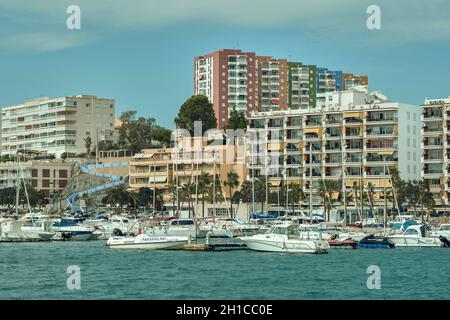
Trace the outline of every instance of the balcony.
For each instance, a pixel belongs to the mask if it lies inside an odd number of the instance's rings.
[[[359,130],[346,130],[345,132],[345,136],[346,138],[361,137],[361,131]]]
[[[321,152],[322,150],[322,148],[320,144],[312,144],[310,148],[310,146],[308,143],[307,146],[306,144],[303,152],[305,153],[314,152],[318,153],[316,152]]]
[[[349,117],[345,118],[345,125],[361,125],[363,122],[363,120],[359,118],[355,117]]]
[[[396,122],[398,119],[396,115],[395,116],[393,112],[370,112],[367,117],[366,120],[366,121],[371,123],[376,122]]]
[[[368,156],[366,159],[366,161],[370,164],[382,164],[392,162],[396,162],[398,161],[398,157],[388,157],[378,156],[374,155],[376,156]]]
[[[422,113],[424,122],[425,121],[429,121],[440,120],[443,118],[443,114],[440,108],[426,108],[424,112]]]
[[[286,127],[289,128],[301,128],[302,126],[302,120],[300,119],[289,119],[287,122]]]
[[[370,141],[366,144],[366,148],[369,149],[373,150],[374,149],[392,149],[397,147],[397,144],[392,141],[388,140],[389,141]]]

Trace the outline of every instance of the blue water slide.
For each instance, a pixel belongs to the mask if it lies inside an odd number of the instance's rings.
[[[84,173],[99,177],[110,179],[111,181],[104,184],[71,194],[66,200],[71,210],[77,212],[83,212],[83,209],[79,206],[75,204],[83,195],[88,195],[124,184],[127,181],[121,176],[117,176],[115,175],[98,173],[91,170],[99,168],[108,168],[120,166],[128,166],[128,162],[111,162],[113,163],[97,164],[85,165],[80,167],[80,171]]]

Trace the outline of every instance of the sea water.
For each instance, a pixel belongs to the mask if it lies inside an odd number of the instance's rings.
[[[135,251],[108,249],[104,241],[68,242],[41,243],[0,243],[0,299],[450,299],[450,248],[418,248],[331,250],[329,254],[319,255],[266,253],[247,250],[235,250],[218,252],[168,251]],[[79,289],[67,285],[70,276],[70,266],[79,267]],[[372,285],[370,265],[379,271],[379,290]]]

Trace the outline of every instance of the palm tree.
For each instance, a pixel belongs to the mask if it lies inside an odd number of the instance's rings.
[[[139,197],[139,195],[138,193],[131,190],[130,192],[129,190],[129,198],[131,203],[133,204],[134,208],[135,216],[137,213],[137,209]]]
[[[202,171],[201,172],[198,178],[198,192],[200,192],[202,196],[202,217],[205,217],[204,213],[205,209],[205,206],[206,194],[208,191],[212,181],[212,177],[211,176],[208,172]]]
[[[295,203],[299,203],[305,199],[305,195],[300,184],[296,183],[292,183],[294,184],[288,185],[288,192],[289,200],[292,204],[292,212],[294,212],[294,207]]]
[[[172,201],[172,207],[173,215],[175,215],[175,211],[176,203],[175,201],[177,192],[177,187],[175,183],[174,182],[170,182],[168,188],[169,193],[171,193]]]
[[[319,195],[322,199],[324,207],[324,216],[326,217],[328,212],[330,212],[332,208],[334,200],[332,196],[334,192],[339,192],[341,189],[341,183],[338,181],[326,180],[322,180],[318,191]]]
[[[374,203],[375,191],[375,187],[373,183],[372,182],[368,182],[367,187],[367,193],[366,191],[368,201],[372,214],[374,214]]]
[[[182,186],[181,190],[183,197],[183,199],[187,199],[188,203],[188,207],[189,217],[191,217],[191,212],[192,198],[192,194],[195,193],[195,185],[194,183],[188,182]]]
[[[88,157],[90,157],[90,153],[92,145],[92,138],[90,136],[86,136],[88,137],[84,138],[85,145],[87,156]]]
[[[215,183],[210,182],[208,193],[208,201],[209,203],[213,203],[214,201],[214,192],[215,194],[215,201],[217,202],[221,202],[224,200],[223,197],[222,189],[220,184],[220,180],[217,176],[215,182]],[[215,184],[215,189],[214,187]]]
[[[424,223],[424,207],[426,207],[428,211],[430,211],[434,209],[435,202],[432,194],[429,190],[429,186],[427,182],[424,180],[422,180],[417,182],[417,186],[419,198],[419,203],[421,207],[421,213],[422,223]]]
[[[252,185],[250,181],[244,181],[241,185],[240,190],[242,202],[246,203],[250,203],[252,200]]]
[[[255,188],[256,198],[259,199],[259,200],[261,204],[261,210],[263,213],[264,209],[264,206],[266,190],[267,189],[266,178],[264,175],[260,175],[255,182]]]
[[[413,180],[415,181],[408,181],[406,184],[405,193],[406,191],[406,198],[408,202],[412,207],[413,205],[415,215],[417,215],[417,206],[419,203],[419,199],[420,197],[419,192],[419,188],[417,184],[417,181]]]
[[[229,191],[230,199],[230,218],[233,218],[233,208],[232,193],[233,189],[238,187],[240,185],[239,178],[239,177],[236,172],[232,171],[229,171],[227,174],[227,180],[224,181],[224,186],[228,187]]]

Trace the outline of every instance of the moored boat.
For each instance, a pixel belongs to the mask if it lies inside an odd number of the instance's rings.
[[[313,239],[301,239],[299,232],[298,225],[294,224],[276,224],[269,231],[263,234],[257,234],[252,236],[240,237],[238,239],[242,240],[249,249],[257,251],[293,253],[328,253],[329,245],[325,241]]]
[[[439,237],[435,236],[428,236],[427,234],[426,225],[411,225],[401,234],[397,234],[388,236],[388,239],[394,243],[396,247],[443,247],[444,243]]]
[[[92,236],[94,229],[84,227],[77,224],[73,221],[69,220],[61,220],[54,223],[51,228],[51,231],[56,232],[52,240],[65,240],[84,241],[89,240]]]
[[[386,237],[379,237],[372,234],[360,240],[357,244],[358,247],[363,248],[395,248],[395,244]]]
[[[140,234],[139,236],[133,237],[124,236],[112,237],[108,239],[107,244],[108,247],[114,249],[134,249],[157,250],[170,250],[183,249],[184,245],[188,243],[189,238],[184,236],[149,236],[144,234]]]

